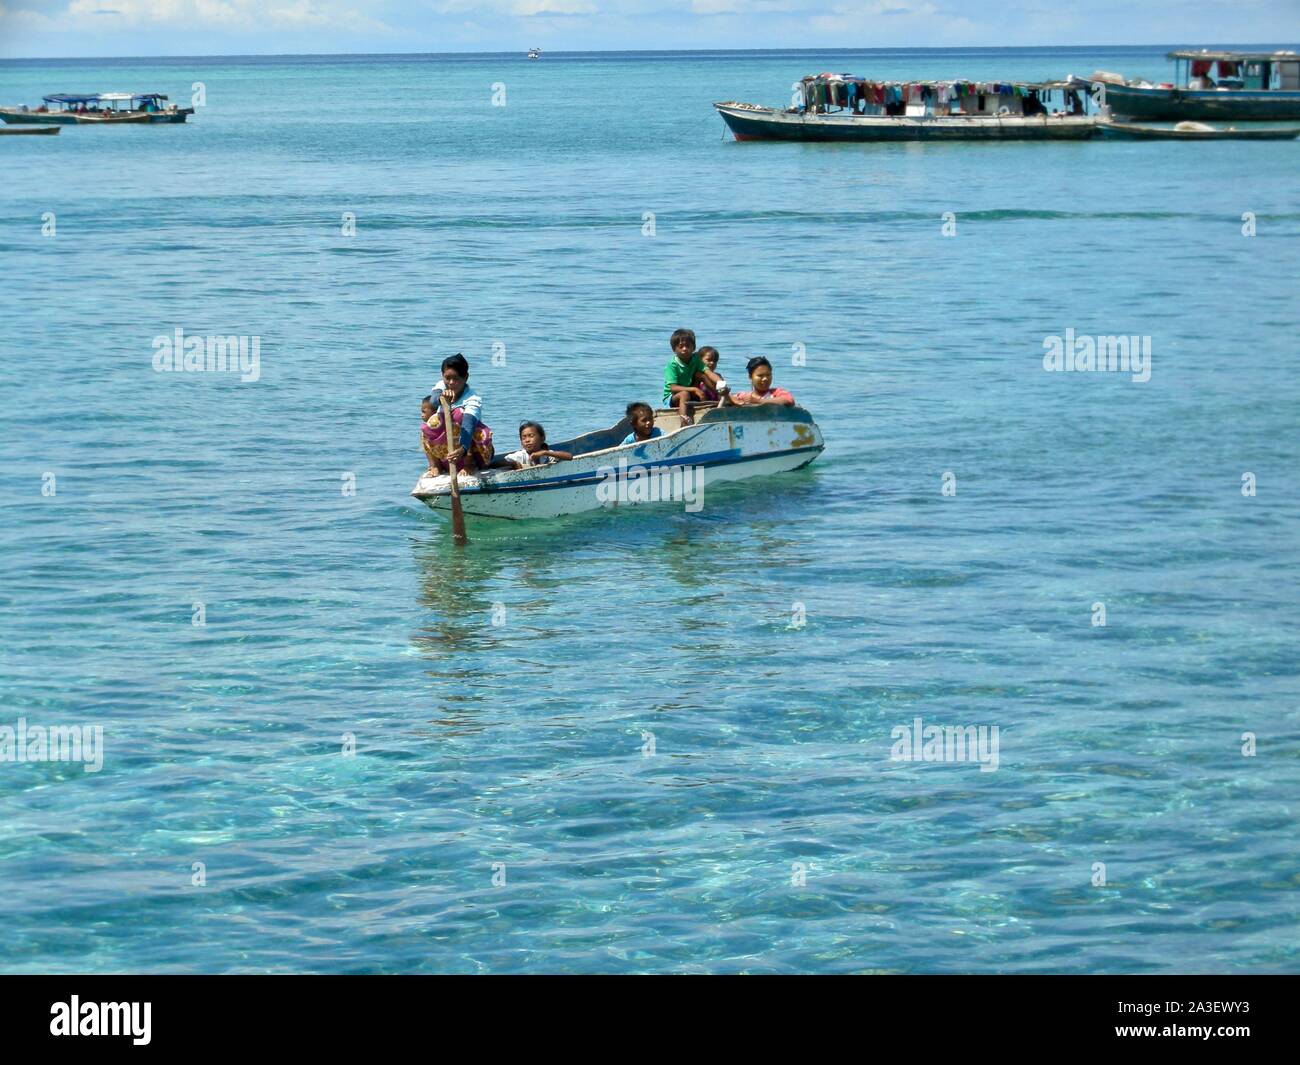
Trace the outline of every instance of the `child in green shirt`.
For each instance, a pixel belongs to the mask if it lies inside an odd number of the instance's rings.
[[[682,426],[691,424],[692,420],[688,412],[688,404],[692,401],[702,401],[705,397],[703,389],[696,384],[697,378],[701,378],[719,392],[725,384],[718,375],[710,371],[696,351],[696,338],[692,330],[678,329],[670,337],[670,346],[674,354],[665,368],[663,401],[665,406],[676,407],[682,420]]]

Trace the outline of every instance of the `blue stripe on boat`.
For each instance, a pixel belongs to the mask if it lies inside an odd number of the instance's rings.
[[[735,465],[792,454],[807,453],[812,457],[821,452],[824,448],[811,446],[740,457],[738,449],[711,453],[695,457],[690,463],[661,461],[650,463],[628,463],[627,472],[667,467],[686,468],[690,466],[708,467],[726,465]],[[462,489],[462,495],[497,494],[575,487],[604,482],[608,476],[595,472],[568,478],[561,477],[527,483]],[[619,468],[616,463],[602,468],[618,474]],[[627,477],[615,477],[615,483]]]

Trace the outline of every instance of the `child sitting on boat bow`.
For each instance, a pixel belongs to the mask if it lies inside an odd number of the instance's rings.
[[[482,401],[480,396],[468,386],[469,368],[467,360],[459,353],[443,360],[441,380],[426,398],[430,415],[422,423],[422,445],[429,464],[429,476],[449,472],[449,462],[453,461],[469,476],[491,464],[494,455],[492,432],[482,421]],[[448,447],[448,435],[443,425],[440,399],[446,393],[455,430],[451,435],[452,447]],[[422,418],[426,410],[422,406]]]

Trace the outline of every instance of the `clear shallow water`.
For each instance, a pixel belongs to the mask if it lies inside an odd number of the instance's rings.
[[[185,128],[65,129],[57,138],[0,140],[0,343],[8,370],[0,404],[2,724],[103,724],[105,768],[0,763],[0,902],[6,971],[1231,971],[1297,968],[1299,725],[1297,660],[1297,145],[1289,143],[828,146],[731,143],[708,104],[720,98],[780,103],[799,74],[833,68],[882,77],[1033,78],[1104,68],[1164,77],[1163,48],[1146,51],[414,59],[49,61],[0,64],[0,100],[33,103],[45,92],[159,89],[180,98],[204,80],[209,102]],[[420,468],[415,412],[445,353],[464,350],[502,444],[522,417],[540,418],[555,439],[614,422],[629,399],[656,397],[670,330],[685,323],[718,348],[730,379],[759,351],[818,420],[829,446],[810,470],[711,492],[700,515],[659,507],[545,525],[472,526],[469,547],[452,551],[444,524],[406,496]],[[261,380],[153,372],[152,338],[174,331],[261,335]],[[1065,332],[1152,336],[1152,378],[1043,372],[1043,338]],[[890,762],[891,728],[925,723],[1000,726],[1000,768]]]

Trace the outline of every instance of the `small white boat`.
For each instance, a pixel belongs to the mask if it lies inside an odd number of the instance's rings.
[[[550,518],[632,503],[665,502],[693,511],[703,508],[705,485],[798,469],[811,463],[824,449],[823,438],[810,413],[802,408],[767,404],[754,406],[729,406],[697,412],[695,423],[681,428],[676,411],[656,410],[656,424],[665,435],[644,442],[620,444],[631,428],[626,418],[613,427],[547,446],[575,455],[572,460],[515,470],[490,468],[473,477],[462,475],[459,482],[461,504],[466,515],[511,519]],[[451,510],[450,477],[425,475],[417,483],[410,494],[435,510]]]
[[[539,59],[541,55],[540,49],[534,47],[529,50],[526,57],[531,60]]]
[[[1300,136],[1300,127],[1259,127],[1239,128],[1235,127],[1217,128],[1211,125],[1194,121],[1182,121],[1171,127],[1120,123],[1111,121],[1099,123],[1099,128],[1106,136],[1133,139],[1216,140],[1240,139],[1251,140],[1293,140]]]

